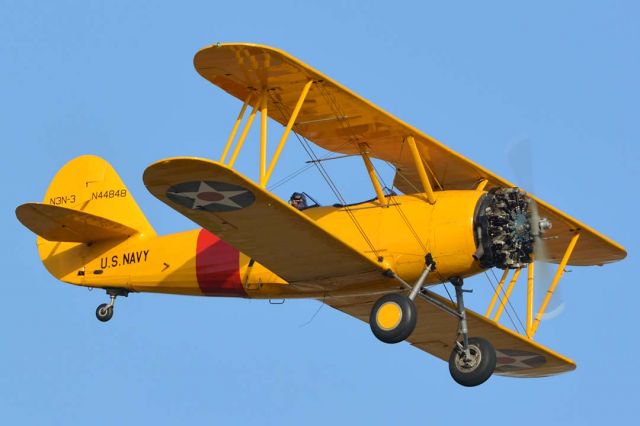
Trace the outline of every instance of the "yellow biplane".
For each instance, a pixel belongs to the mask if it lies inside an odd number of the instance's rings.
[[[567,265],[600,265],[625,258],[624,248],[595,230],[520,189],[369,102],[314,69],[278,49],[252,44],[217,44],[200,50],[194,58],[195,69],[207,80],[244,103],[218,161],[185,157],[165,159],[149,166],[144,173],[144,184],[154,196],[203,228],[164,236],[157,235],[112,167],[97,156],[80,156],[60,168],[41,203],[25,203],[16,209],[18,220],[38,236],[38,251],[47,270],[59,280],[81,286],[105,289],[111,300],[97,307],[96,317],[107,322],[113,315],[116,297],[141,292],[265,299],[313,298],[369,323],[375,337],[386,343],[406,342],[448,362],[453,379],[466,387],[484,383],[493,373],[515,377],[541,377],[574,370],[575,362],[533,341],[536,330]],[[359,204],[309,205],[305,193],[297,194],[287,203],[265,189],[291,132],[339,156],[361,156],[376,198]],[[491,268],[504,270],[485,315],[465,309],[463,280]],[[256,116],[260,115],[259,178],[255,183],[233,168]],[[521,334],[498,323],[522,270],[527,286],[525,331]],[[534,315],[534,260],[559,265],[545,298]],[[391,163],[395,168],[394,191],[382,187],[371,158]],[[267,158],[268,117],[285,126],[269,162]],[[455,290],[455,300],[442,297],[428,287],[450,282]]]

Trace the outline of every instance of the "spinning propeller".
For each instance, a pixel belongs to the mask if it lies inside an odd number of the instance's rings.
[[[533,256],[536,264],[535,269],[534,291],[536,300],[536,307],[540,305],[550,286],[553,276],[551,265],[548,261],[549,257],[544,236],[545,232],[552,227],[552,223],[546,218],[540,216],[537,204],[533,199],[529,198],[529,226],[534,239],[533,246]],[[516,178],[517,183],[524,189],[532,193],[534,192],[533,163],[532,147],[529,139],[522,138],[514,141],[507,149],[507,158]],[[565,302],[559,287],[555,292],[546,311],[541,319],[550,319],[559,315],[565,309]]]

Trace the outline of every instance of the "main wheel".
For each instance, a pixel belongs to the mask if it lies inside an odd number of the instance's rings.
[[[104,303],[98,306],[96,310],[96,318],[102,322],[106,322],[110,320],[112,318],[113,314],[113,306],[109,306],[108,304]]]
[[[469,387],[480,385],[490,378],[494,371],[496,366],[496,353],[494,347],[486,340],[482,338],[469,338],[468,343],[470,355],[469,359],[465,360],[462,352],[456,347],[452,352],[449,359],[449,367],[450,373],[454,380],[461,385]]]
[[[402,341],[409,337],[415,328],[417,320],[417,312],[414,302],[408,297],[404,295],[395,293],[383,296],[375,303],[371,311],[369,323],[373,334],[380,340],[386,343],[397,343]]]

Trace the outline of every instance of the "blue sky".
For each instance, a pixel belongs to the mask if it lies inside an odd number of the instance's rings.
[[[1,258],[4,275],[0,319],[0,414],[6,424],[321,424],[442,424],[455,418],[477,424],[595,424],[636,419],[638,338],[635,325],[638,296],[637,183],[640,158],[638,107],[640,92],[639,8],[635,2],[536,2],[528,6],[509,2],[329,2],[250,2],[14,1],[0,0],[0,140],[4,149],[0,171],[5,190],[2,213],[5,242]],[[66,161],[83,153],[101,155],[113,164],[159,234],[180,231],[194,226],[148,194],[141,181],[143,169],[157,159],[184,154],[217,158],[240,104],[198,76],[191,63],[197,49],[218,41],[245,41],[272,45],[285,50],[500,175],[513,180],[520,180],[507,159],[508,148],[523,138],[531,143],[536,194],[623,244],[630,254],[624,262],[597,268],[573,268],[562,283],[563,314],[542,324],[536,339],[578,361],[576,372],[536,381],[495,377],[479,388],[465,389],[451,381],[446,364],[406,345],[385,346],[372,336],[367,325],[324,306],[310,323],[320,304],[313,301],[289,301],[279,306],[257,301],[136,294],[118,301],[116,317],[105,325],[94,319],[94,308],[107,299],[103,293],[57,283],[39,263],[32,235],[15,220],[14,206],[42,198],[52,176]],[[331,174],[351,202],[373,196],[363,175],[352,176],[349,163],[332,165]],[[335,201],[312,169],[295,182],[275,189],[281,197],[301,187],[328,204]],[[307,158],[293,140],[272,182],[300,167]],[[468,281],[475,291],[468,302],[483,312],[489,289],[485,277]],[[255,177],[255,157],[247,156],[238,167]]]

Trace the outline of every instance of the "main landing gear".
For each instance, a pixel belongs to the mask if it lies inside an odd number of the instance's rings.
[[[496,353],[494,347],[487,340],[477,337],[469,338],[466,314],[464,303],[464,293],[471,290],[463,290],[463,278],[455,277],[451,279],[456,295],[456,305],[455,309],[435,298],[426,288],[424,282],[431,271],[435,269],[435,263],[430,254],[425,257],[425,269],[415,284],[411,286],[391,271],[387,271],[389,276],[401,282],[406,287],[411,290],[409,295],[397,293],[389,294],[382,297],[375,303],[371,310],[369,323],[373,333],[378,339],[386,343],[398,343],[408,338],[415,329],[417,322],[417,312],[415,300],[418,296],[422,299],[458,318],[458,337],[455,342],[455,346],[449,358],[449,370],[452,377],[459,384],[469,387],[476,386],[488,380],[494,372],[496,364]]]
[[[496,366],[496,352],[491,343],[484,339],[479,337],[469,338],[463,294],[471,290],[462,290],[463,282],[462,278],[456,277],[450,281],[455,288],[457,304],[457,315],[459,319],[459,324],[458,333],[459,337],[456,341],[456,346],[453,350],[449,358],[449,370],[452,377],[455,381],[461,385],[469,387],[480,385],[490,378],[494,371]]]
[[[395,293],[382,296],[374,305],[371,311],[369,324],[374,335],[380,340],[386,343],[398,343],[408,338],[414,330],[417,322],[417,312],[415,304],[415,300],[418,294],[422,291],[425,281],[429,274],[435,267],[435,263],[429,253],[425,258],[425,268],[415,284],[411,286],[390,270],[387,271],[387,275],[398,280],[411,290],[408,296],[403,294]]]
[[[103,322],[107,322],[113,317],[115,301],[117,296],[122,296],[127,297],[129,292],[127,290],[119,289],[106,289],[106,293],[110,296],[110,302],[101,304],[96,308],[96,316],[99,321]]]

